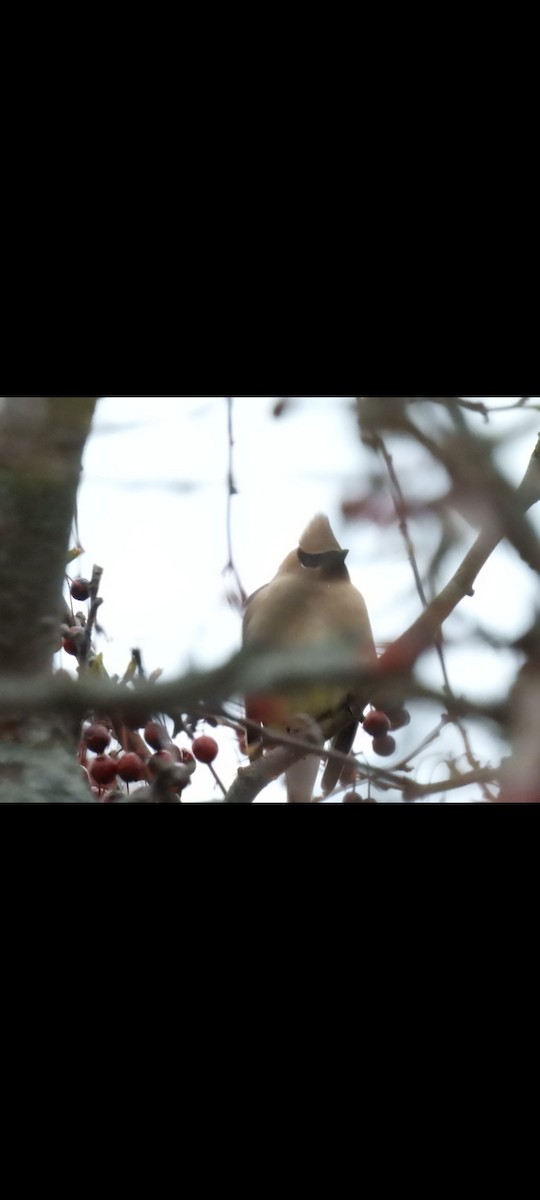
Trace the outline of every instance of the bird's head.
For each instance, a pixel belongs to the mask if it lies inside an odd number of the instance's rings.
[[[326,515],[321,513],[313,517],[301,535],[297,549],[289,554],[281,565],[279,573],[301,573],[309,571],[314,573],[313,578],[327,579],[336,578],[348,578],[348,572],[345,566],[345,559],[349,551],[341,547],[336,539]]]

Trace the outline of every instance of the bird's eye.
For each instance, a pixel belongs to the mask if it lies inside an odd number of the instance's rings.
[[[325,558],[325,554],[310,554],[304,551],[299,547],[297,552],[299,561],[303,567],[312,569],[321,566]]]

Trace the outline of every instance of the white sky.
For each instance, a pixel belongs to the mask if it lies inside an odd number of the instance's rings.
[[[99,640],[108,672],[123,674],[133,646],[140,647],[147,672],[161,666],[169,679],[190,665],[211,666],[227,658],[240,644],[240,617],[225,600],[230,581],[222,573],[227,560],[226,519],[228,448],[225,398],[107,398],[100,400],[84,460],[78,506],[79,532],[85,551],[70,573],[89,575],[94,561],[103,567],[101,620],[108,638]],[[353,581],[365,596],[378,644],[397,636],[421,610],[402,540],[395,527],[345,522],[340,513],[341,501],[369,490],[369,478],[380,464],[359,442],[351,399],[300,399],[279,419],[272,418],[273,399],[234,399],[234,476],[238,492],[231,503],[234,561],[247,593],[269,581],[315,511],[326,511],[340,543],[349,547],[348,565]],[[502,636],[517,637],[533,618],[537,580],[505,543],[497,549],[477,579],[475,594],[448,622],[447,633],[458,644],[447,651],[447,659],[453,688],[479,699],[505,693],[515,666],[510,655],[462,643],[466,614]],[[519,482],[536,439],[540,414],[520,411],[493,416],[484,431],[504,438],[497,457],[509,480]],[[445,489],[445,476],[415,448],[393,443],[394,463],[406,496],[440,495]],[[397,756],[383,760],[371,755],[369,738],[361,742],[371,762],[389,767],[432,729],[420,704],[408,729],[397,733]],[[452,730],[423,754],[417,776],[423,780],[446,776],[445,756],[460,743]],[[227,787],[241,761],[231,731],[219,731],[220,753],[214,765]],[[421,569],[436,544],[437,526],[409,522]],[[501,750],[484,726],[471,726],[472,747],[482,761],[498,762]],[[200,765],[185,800],[220,798],[209,772]],[[439,687],[441,674],[434,654],[423,659],[422,676]],[[446,560],[441,585],[457,566],[461,553]],[[276,783],[260,799],[284,799],[284,789]],[[463,800],[479,796],[477,788],[448,795]],[[463,521],[466,550],[476,532]],[[533,509],[530,517],[540,533],[540,514]],[[506,401],[485,399],[494,408]]]

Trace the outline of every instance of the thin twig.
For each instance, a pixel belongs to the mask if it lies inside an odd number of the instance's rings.
[[[98,597],[98,592],[103,570],[100,566],[94,564],[90,584],[90,607],[87,620],[85,627],[85,635],[79,660],[79,666],[84,667],[87,663],[91,648],[91,639],[94,626],[98,629],[96,620],[98,609],[103,602],[102,598]]]
[[[407,508],[405,500],[393,463],[393,458],[387,449],[382,437],[377,436],[374,440],[385,462],[391,484],[392,498],[398,522],[398,526],[404,540],[409,560],[413,573],[418,593],[423,607],[428,605],[416,559],[413,545],[409,532],[406,517]]]
[[[460,397],[429,397],[430,402],[438,404],[458,406],[473,412],[478,412],[487,421],[490,413],[496,414],[500,412],[512,411],[520,407],[526,406],[531,397],[523,397],[512,404],[496,406],[490,406],[481,401],[476,401],[466,400]],[[532,405],[530,411],[535,410],[539,406]]]
[[[411,761],[414,758],[431,744],[439,737],[441,732],[448,724],[448,718],[444,715],[434,730],[424,738],[420,744],[412,751],[403,758],[399,763],[395,764],[393,770],[396,771],[403,770]]]
[[[222,574],[230,571],[234,578],[242,603],[245,604],[247,597],[234,562],[232,543],[232,527],[231,520],[233,495],[237,495],[237,489],[234,481],[233,460],[233,448],[234,444],[233,429],[233,398],[227,397],[228,457],[227,488],[226,524],[228,560]]]
[[[227,397],[228,449],[227,499],[227,541],[228,557],[227,568],[234,569],[233,562],[231,526],[231,502],[233,495],[237,494],[237,490],[234,482],[233,471],[233,448],[234,444],[232,415],[233,413],[233,397]]]
[[[216,771],[211,763],[205,765],[207,765],[221,791],[225,797],[227,793],[227,790]]]
[[[512,411],[517,408],[522,407],[529,408],[529,411],[538,411],[539,407],[538,405],[532,405],[528,406],[529,397],[523,397],[513,404],[505,406],[498,406],[489,408],[488,411],[496,413],[501,412]]]

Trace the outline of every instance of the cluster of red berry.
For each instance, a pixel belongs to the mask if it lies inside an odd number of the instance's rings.
[[[177,746],[171,737],[163,720],[154,719],[147,711],[134,715],[120,714],[114,718],[93,713],[83,724],[78,749],[78,759],[85,779],[92,793],[97,799],[107,802],[127,799],[169,802],[179,801],[198,763],[211,764],[218,754],[218,742],[208,735],[192,737],[191,750]],[[79,659],[79,670],[86,652],[93,612],[87,624],[83,613],[78,613],[72,626],[63,625],[62,649]],[[70,582],[70,596],[77,601],[92,600],[92,610],[101,602],[96,600],[96,586],[86,579],[78,578]],[[128,785],[138,783],[145,785],[130,793],[121,788],[119,780]],[[114,737],[117,747],[110,749]]]
[[[410,720],[410,715],[406,709],[398,709],[389,716],[381,710],[373,709],[368,714],[362,723],[363,731],[373,738],[372,745],[374,753],[380,756],[387,757],[394,753],[396,746],[395,740],[389,733],[390,729],[396,730],[408,724]]]
[[[119,749],[111,753],[106,752],[110,747],[113,725],[106,719],[84,724],[79,749],[80,762],[93,794],[105,802],[124,799],[137,800],[177,800],[188,785],[198,762],[209,764],[217,757],[218,745],[214,738],[206,735],[195,737],[191,744],[191,751],[176,745],[171,738],[164,723],[153,718],[145,724],[143,732],[144,743],[139,746],[140,752]],[[126,783],[145,782],[151,784],[150,788],[142,788],[128,796],[117,786],[117,779]],[[96,756],[88,761],[87,750]],[[126,722],[128,730],[135,722]]]
[[[393,710],[390,716],[378,709],[372,709],[362,722],[362,728],[372,739],[372,748],[374,753],[383,757],[387,757],[393,754],[396,748],[396,742],[389,732],[405,726],[410,723],[410,714],[405,708]],[[364,802],[365,798],[353,790],[344,795],[343,802]]]

